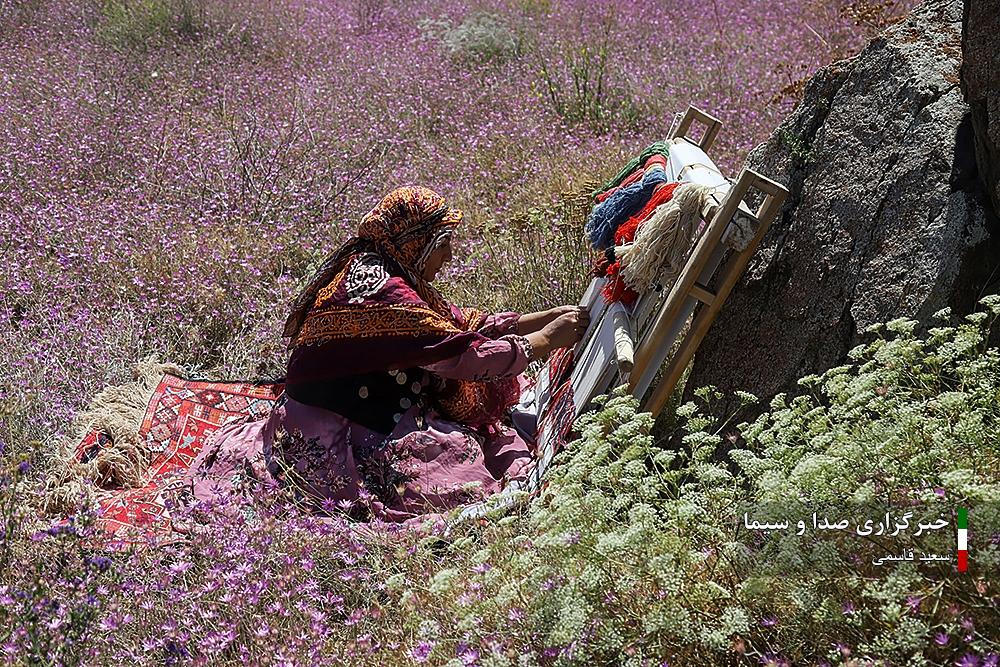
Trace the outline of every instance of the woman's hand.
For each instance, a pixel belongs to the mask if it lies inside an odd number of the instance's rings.
[[[578,306],[570,306],[559,315],[539,331],[526,335],[535,351],[535,358],[542,358],[555,348],[568,347],[576,344],[583,336],[590,321],[589,310]]]
[[[570,306],[568,310],[561,313],[543,329],[548,336],[554,348],[572,346],[582,339],[590,320],[589,311],[579,306]]]
[[[531,313],[525,313],[521,315],[517,325],[519,334],[524,335],[542,331],[547,326],[563,315],[576,312],[582,308],[576,305],[561,305],[548,310]]]

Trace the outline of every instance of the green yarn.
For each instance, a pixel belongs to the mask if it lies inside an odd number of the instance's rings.
[[[652,156],[658,154],[668,157],[669,151],[669,143],[664,141],[658,141],[651,144],[636,157],[629,161],[623,169],[614,177],[592,193],[592,198],[596,198],[597,195],[610,189],[616,187],[629,175],[642,165]]]

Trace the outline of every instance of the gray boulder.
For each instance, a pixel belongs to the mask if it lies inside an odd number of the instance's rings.
[[[970,107],[979,170],[985,188],[990,197],[995,211],[1000,211],[1000,4],[993,0],[967,0],[963,20],[963,60],[961,68],[961,84],[965,99]]]
[[[849,350],[862,341],[865,327],[904,315],[928,323],[933,313],[948,305],[958,312],[970,312],[998,265],[996,216],[984,192],[975,155],[972,116],[960,88],[963,5],[960,0],[931,0],[872,42],[859,55],[821,69],[808,83],[801,103],[765,143],[752,150],[746,165],[790,187],[790,197],[698,351],[685,394],[688,401],[694,388],[711,384],[728,393],[741,388],[767,401],[778,392],[795,392],[797,378],[843,363]]]

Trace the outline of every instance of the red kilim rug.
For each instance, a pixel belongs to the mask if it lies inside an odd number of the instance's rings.
[[[170,513],[165,501],[165,492],[178,482],[212,433],[230,421],[252,417],[256,420],[266,415],[283,390],[284,384],[262,383],[229,383],[187,380],[165,373],[148,403],[139,433],[155,456],[147,471],[141,488],[108,488],[97,491],[100,513],[99,524],[110,535],[127,543],[138,543],[171,533]],[[109,439],[104,432],[92,431],[86,435],[76,447],[76,459],[85,462],[91,459]]]

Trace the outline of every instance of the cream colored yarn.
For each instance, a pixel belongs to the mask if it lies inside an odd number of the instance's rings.
[[[685,183],[678,186],[670,200],[656,208],[650,218],[639,227],[633,244],[615,253],[621,264],[621,276],[627,286],[640,293],[645,292],[657,279],[667,284],[675,280],[683,268],[695,239],[701,208],[707,196],[712,192],[712,188],[694,183]]]

